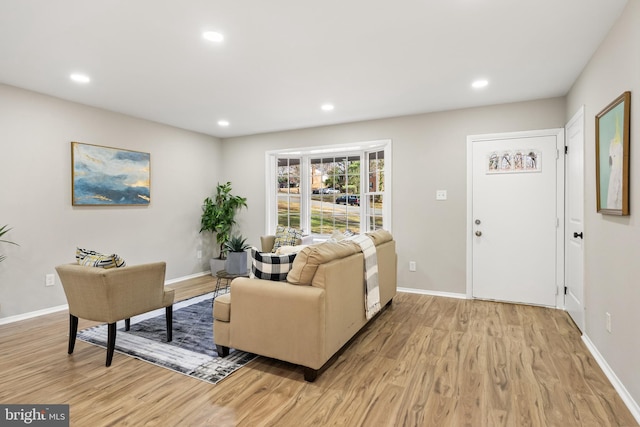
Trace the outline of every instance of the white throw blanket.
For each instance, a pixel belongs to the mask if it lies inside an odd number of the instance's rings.
[[[367,320],[371,319],[381,309],[379,287],[378,275],[377,254],[375,245],[372,239],[365,234],[349,238],[359,245],[363,253],[365,265],[364,272],[365,290],[364,288],[365,298],[365,310]]]

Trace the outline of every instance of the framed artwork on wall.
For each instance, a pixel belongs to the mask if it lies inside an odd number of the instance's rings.
[[[596,184],[597,212],[604,214],[617,215],[629,215],[629,170],[630,104],[631,94],[628,90],[622,94],[601,111],[596,117]]]
[[[81,143],[77,142],[71,142],[72,186],[72,206],[136,205],[148,205],[150,201],[150,154],[141,152]]]

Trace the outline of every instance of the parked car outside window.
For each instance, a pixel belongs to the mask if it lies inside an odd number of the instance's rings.
[[[339,190],[338,190],[334,188],[323,188],[322,190],[321,188],[321,193],[324,194],[334,194],[339,193]]]
[[[359,196],[355,195],[344,195],[336,198],[336,203],[339,204],[344,204],[355,205],[359,206],[360,204]]]

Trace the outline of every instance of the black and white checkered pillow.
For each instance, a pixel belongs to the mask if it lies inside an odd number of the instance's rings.
[[[250,278],[255,278],[274,281],[286,281],[287,275],[291,268],[297,253],[282,255],[278,255],[271,253],[260,253],[256,248],[252,248],[251,251],[252,261],[252,265],[250,274]]]

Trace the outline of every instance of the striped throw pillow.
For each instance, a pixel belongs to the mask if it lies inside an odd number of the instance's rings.
[[[103,268],[107,269],[125,267],[126,263],[121,257],[116,254],[103,254],[95,251],[79,248],[76,249],[76,259],[79,265]]]

